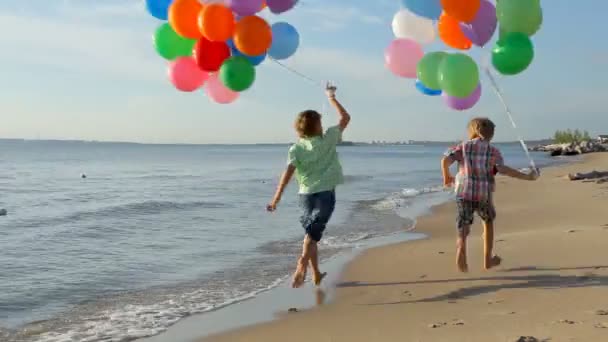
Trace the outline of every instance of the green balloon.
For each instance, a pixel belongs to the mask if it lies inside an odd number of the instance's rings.
[[[179,57],[192,56],[193,50],[196,43],[196,40],[189,39],[179,36],[167,22],[158,27],[154,35],[154,43],[156,50],[160,56],[168,60],[173,60]]]
[[[441,85],[441,89],[449,95],[455,97],[464,98],[471,95],[479,85],[479,72],[478,67],[474,60],[467,55],[461,53],[449,54],[445,59],[444,59],[439,67],[439,81]]]
[[[417,67],[417,77],[422,84],[429,89],[440,90],[441,88],[438,75],[439,67],[440,63],[449,55],[445,52],[431,52],[433,53],[428,53],[418,62]]]
[[[507,34],[496,42],[492,52],[492,62],[497,71],[505,75],[514,75],[522,72],[530,65],[534,57],[534,50],[533,45],[529,37],[522,33],[515,32]]]
[[[496,9],[498,21],[502,29],[506,32],[520,32],[532,37],[541,27],[543,20],[542,9],[538,0],[503,0],[497,2]]]
[[[242,56],[235,56],[226,60],[222,65],[219,72],[219,78],[226,87],[236,92],[241,92],[248,89],[254,82],[256,75],[255,68],[247,58]]]

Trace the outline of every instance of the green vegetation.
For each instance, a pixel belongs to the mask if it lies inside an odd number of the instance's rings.
[[[577,143],[585,141],[590,141],[591,139],[590,135],[589,135],[588,131],[581,131],[578,129],[574,130],[568,129],[569,130],[561,131],[559,130],[554,133],[554,139],[555,143],[563,144],[564,143]]]

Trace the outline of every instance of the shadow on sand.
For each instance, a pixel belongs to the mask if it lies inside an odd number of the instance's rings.
[[[498,284],[492,284],[474,285],[457,289],[444,294],[422,299],[393,302],[362,304],[366,305],[391,305],[413,303],[452,301],[460,299],[465,299],[506,289],[526,289],[530,288],[545,289],[574,288],[608,286],[608,276],[601,276],[590,272],[583,275],[540,274],[516,276],[497,276],[472,278],[434,279],[406,282],[387,282],[383,283],[345,282],[338,284],[337,288],[345,288],[412,285],[459,283],[502,282]],[[503,270],[499,273],[522,272],[530,271],[539,272],[580,271],[588,271],[608,269],[608,266],[590,266],[566,268],[547,268],[530,266],[520,268]]]

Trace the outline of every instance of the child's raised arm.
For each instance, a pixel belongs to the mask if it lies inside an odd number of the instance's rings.
[[[339,126],[341,131],[344,131],[348,126],[350,122],[351,116],[347,111],[336,98],[336,92],[337,88],[329,83],[328,83],[326,87],[326,93],[328,97],[330,103],[336,110],[339,116]]]
[[[280,181],[274,196],[271,202],[267,207],[267,211],[272,212],[276,210],[277,206],[281,200],[283,192],[289,183],[295,172],[296,168],[291,164],[289,164],[286,169],[283,173],[281,177]]]

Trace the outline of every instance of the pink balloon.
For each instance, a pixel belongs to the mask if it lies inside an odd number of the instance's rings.
[[[191,57],[182,57],[175,60],[169,64],[168,76],[171,82],[179,91],[190,92],[194,91],[202,86],[208,77],[208,74],[199,68],[195,60]]]
[[[239,97],[239,93],[231,90],[224,86],[220,79],[218,77],[216,73],[210,74],[207,82],[205,88],[207,94],[211,99],[217,103],[222,104],[228,104],[234,102]]]
[[[463,98],[459,98],[450,96],[444,92],[442,96],[447,106],[452,109],[461,111],[463,110],[467,110],[473,107],[479,100],[481,96],[482,92],[481,84],[480,83],[473,93],[467,97]]]
[[[394,39],[385,52],[385,59],[388,69],[397,76],[408,78],[417,78],[417,65],[424,55],[423,49],[419,43],[410,39]]]

